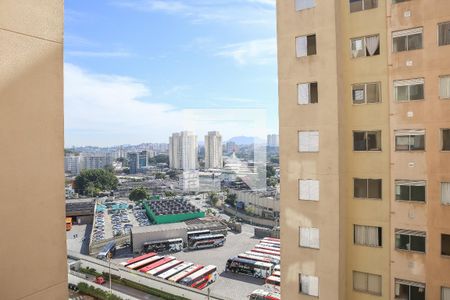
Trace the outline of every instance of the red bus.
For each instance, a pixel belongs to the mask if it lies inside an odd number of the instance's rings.
[[[255,248],[267,250],[280,253],[280,249],[272,247],[267,246],[267,244],[265,245],[264,245],[259,244],[255,245]]]
[[[273,263],[271,259],[259,256],[253,255],[242,253],[237,256],[240,258],[247,259],[257,261],[268,263]]]
[[[280,242],[273,241],[269,240],[262,240],[261,239],[260,244],[270,244],[275,246],[279,248],[280,246]]]
[[[191,274],[203,268],[203,266],[199,265],[194,265],[177,274],[173,276],[168,279],[170,281],[177,282]]]
[[[269,254],[274,255],[280,256],[280,251],[275,251],[277,250],[270,249],[263,247],[261,249],[261,245],[260,247],[256,247],[251,250],[252,251],[256,252]]]
[[[278,264],[280,263],[280,256],[263,253],[257,252],[255,252],[251,250],[252,251],[246,251],[245,254],[251,255],[258,256],[270,259],[273,263]]]
[[[125,262],[121,263],[121,265],[125,266],[125,267],[136,262],[155,256],[156,254],[155,252],[151,252],[144,255],[139,256],[128,260]]]
[[[141,272],[145,273],[151,270],[169,262],[176,259],[172,256],[169,256],[151,264],[140,269],[138,270]]]
[[[212,265],[208,265],[201,269],[184,278],[180,281],[180,284],[199,289],[203,289],[204,288],[216,280],[218,276],[217,273],[217,267]]]
[[[169,262],[151,270],[145,273],[156,276],[182,263],[184,262],[176,259]]]
[[[281,278],[276,276],[270,275],[272,276],[267,277],[265,281],[265,283],[268,288],[279,292],[280,290],[280,288]]]
[[[281,275],[280,271],[274,271],[272,274],[272,276],[281,277]]]
[[[162,259],[164,257],[156,255],[155,256],[139,261],[128,265],[127,268],[135,270],[140,269],[148,265],[156,262],[157,261]]]

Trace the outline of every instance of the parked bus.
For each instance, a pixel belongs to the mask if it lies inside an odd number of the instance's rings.
[[[183,261],[177,260],[176,260],[177,259],[173,260],[160,266],[146,272],[148,274],[156,276],[184,262]]]
[[[280,245],[279,244],[275,244],[269,243],[261,242],[257,245],[259,245],[267,247],[274,248],[279,250],[280,249]]]
[[[264,239],[263,237],[263,240],[267,240],[276,242],[280,243],[280,239],[276,238],[269,237],[265,237]]]
[[[115,241],[111,241],[107,243],[98,254],[97,257],[99,259],[105,260],[107,259],[109,255],[114,256],[116,251],[116,243]]]
[[[177,274],[173,276],[168,279],[170,281],[177,282],[189,275],[203,268],[203,266],[199,265],[194,265],[190,267]]]
[[[236,257],[228,259],[225,270],[231,272],[238,273],[251,276],[258,278],[266,278],[270,276],[273,270],[273,264]]]
[[[266,286],[270,289],[276,291],[280,291],[281,278],[277,276],[272,275],[268,277],[267,277],[265,281]]]
[[[71,217],[67,217],[65,218],[66,226],[66,231],[70,231],[72,228],[72,219]]]
[[[275,248],[270,246],[267,246],[267,244],[257,244],[256,246],[255,244],[255,248],[257,248],[271,251],[280,253],[280,249],[279,248]]]
[[[274,272],[278,271],[279,273],[281,270],[280,265],[276,265],[274,268]]]
[[[281,298],[280,294],[276,292],[271,292],[263,290],[254,290],[249,296],[249,300],[280,300]]]
[[[270,258],[260,257],[262,256],[251,255],[244,253],[242,253],[237,256],[240,258],[242,258],[250,260],[258,261],[267,263],[271,263],[271,264],[275,265]]]
[[[281,272],[280,271],[276,271],[274,270],[271,276],[274,276],[281,277]]]
[[[146,259],[133,263],[127,266],[127,268],[135,270],[142,269],[142,268],[147,266],[158,261],[159,260],[163,259],[163,256],[160,256],[156,255]]]
[[[138,270],[141,272],[145,273],[151,270],[169,262],[176,259],[172,256],[167,256],[169,257],[166,257],[142,268]]]
[[[180,284],[199,289],[203,289],[204,288],[215,281],[217,281],[216,280],[218,276],[217,271],[217,267],[212,265],[209,265],[195,272],[180,280]]]
[[[160,274],[157,276],[163,279],[167,279],[192,266],[193,266],[193,263],[189,262],[185,262],[181,264]]]
[[[189,241],[192,237],[196,236],[207,235],[211,234],[211,231],[206,229],[207,230],[200,230],[187,232],[187,240]]]
[[[246,251],[245,254],[256,256],[258,256],[270,259],[272,263],[277,264],[281,263],[280,262],[280,256],[268,254],[256,252],[250,251]]]
[[[188,249],[192,250],[199,249],[209,248],[223,246],[225,242],[225,236],[222,234],[209,234],[211,235],[207,235],[193,236],[188,242]]]
[[[183,248],[183,239],[181,238],[178,238],[174,239],[162,240],[146,242],[144,244],[144,251],[145,253],[150,252],[178,252],[182,250]]]
[[[121,263],[122,266],[127,267],[129,265],[145,259],[152,257],[156,255],[156,253],[152,252],[133,258]]]
[[[264,248],[256,248],[256,247],[250,250],[254,252],[269,254],[272,255],[278,256],[282,255],[280,253],[280,251],[276,251]]]
[[[280,242],[269,240],[261,240],[260,243],[265,244],[269,244],[279,247],[281,246]]]

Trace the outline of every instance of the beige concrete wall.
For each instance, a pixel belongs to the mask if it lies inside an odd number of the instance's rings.
[[[55,0],[38,1],[16,0],[2,0],[0,4],[0,147],[0,193],[1,197],[0,226],[2,241],[0,245],[0,256],[2,260],[0,271],[0,299],[67,299],[67,283],[65,227],[63,144],[63,2]]]
[[[319,293],[321,299],[343,299],[340,281],[346,281],[341,275],[342,252],[338,250],[344,234],[341,224],[342,214],[340,214],[339,161],[339,85],[338,81],[337,44],[335,17],[338,8],[334,6],[334,1],[317,1],[316,8],[296,12],[294,5],[295,1],[277,1],[279,84],[281,197],[280,211],[281,217],[282,267],[283,278],[281,290],[283,299],[308,299],[312,297],[299,293],[299,273],[319,277]],[[320,151],[316,153],[298,153],[298,130],[318,130],[320,134]],[[319,104],[297,105],[297,83],[318,81],[319,91]],[[296,59],[295,48],[295,37],[315,33],[317,37],[317,55]],[[309,201],[298,200],[298,179],[316,179],[320,181],[320,198],[319,202]],[[320,228],[320,250],[299,247],[299,229],[300,226]]]
[[[425,78],[425,100],[411,103],[399,103],[395,101],[393,90],[391,88],[391,140],[394,141],[393,130],[398,129],[426,129],[425,151],[411,153],[395,152],[392,146],[392,170],[391,208],[393,216],[391,230],[392,235],[396,228],[426,231],[426,254],[409,253],[404,251],[396,251],[393,243],[391,247],[392,273],[391,286],[392,297],[394,297],[394,279],[398,278],[426,283],[426,299],[440,299],[440,286],[450,287],[450,259],[441,256],[440,233],[450,233],[450,207],[441,205],[440,200],[440,181],[450,181],[450,154],[440,151],[441,140],[440,133],[440,128],[450,128],[450,102],[439,99],[439,75],[450,75],[450,46],[439,47],[437,43],[437,24],[446,21],[450,21],[450,1],[432,0],[434,1],[414,1],[388,6],[388,13],[391,17],[388,22],[389,32],[418,27],[423,27],[423,49],[397,53],[392,53],[390,59],[390,86],[392,81],[398,79]],[[409,179],[426,180],[426,204],[408,203],[395,201],[394,179]],[[411,61],[413,66],[407,66],[406,61]],[[413,113],[412,117],[407,116],[408,112]],[[408,164],[414,162],[414,167]]]

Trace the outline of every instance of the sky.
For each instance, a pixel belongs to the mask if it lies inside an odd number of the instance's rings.
[[[65,78],[65,146],[105,146],[151,142],[168,142],[169,135],[173,132],[184,130],[194,131],[202,141],[207,131],[220,131],[224,140],[237,136],[257,136],[264,139],[267,134],[278,132],[275,0],[65,0],[64,70]]]

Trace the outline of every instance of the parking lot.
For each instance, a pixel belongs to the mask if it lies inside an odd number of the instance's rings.
[[[254,290],[262,288],[264,284],[264,280],[255,278],[248,276],[225,272],[225,265],[228,258],[232,257],[244,252],[252,249],[260,240],[253,238],[254,227],[243,223],[242,233],[238,234],[230,232],[228,233],[225,245],[221,247],[209,249],[190,251],[186,251],[169,254],[181,260],[203,265],[213,265],[217,266],[219,276],[218,280],[209,287],[212,293],[218,296],[233,300],[248,299],[247,296]],[[131,251],[127,251],[129,255],[125,255],[121,250],[120,259],[117,255],[113,261],[119,263],[127,260],[131,255]]]
[[[128,234],[133,226],[146,226],[151,225],[142,206],[138,205],[133,202],[126,199],[116,200],[109,200],[107,199],[97,204],[97,210],[94,215],[93,236],[93,242],[97,242],[105,239],[109,239],[113,237]]]

